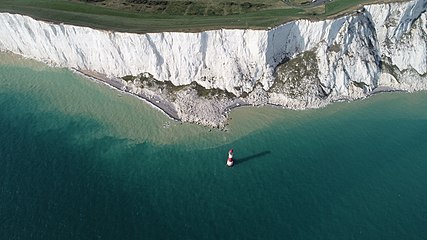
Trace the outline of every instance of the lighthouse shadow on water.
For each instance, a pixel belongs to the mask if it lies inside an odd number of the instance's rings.
[[[236,165],[246,162],[250,160],[255,159],[261,157],[262,157],[271,153],[272,152],[268,150],[266,151],[259,152],[255,154],[240,158],[234,158],[233,155],[233,151],[231,150],[230,149],[229,156],[231,151],[232,160],[231,161],[231,165],[230,164],[229,165],[230,161],[229,159],[227,162],[227,166],[232,167],[230,166]],[[230,155],[229,158],[230,159]]]

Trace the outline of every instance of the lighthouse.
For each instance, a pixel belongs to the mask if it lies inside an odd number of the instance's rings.
[[[233,149],[230,149],[228,153],[228,157],[227,164],[228,167],[232,167],[234,165],[233,154]]]

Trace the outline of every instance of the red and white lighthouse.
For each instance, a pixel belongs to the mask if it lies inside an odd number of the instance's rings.
[[[230,149],[228,153],[228,157],[227,164],[228,167],[232,167],[234,165],[233,154],[233,149]]]

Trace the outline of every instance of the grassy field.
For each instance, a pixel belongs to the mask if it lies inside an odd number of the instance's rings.
[[[72,0],[0,0],[0,12],[18,13],[31,16],[37,19],[91,27],[95,28],[138,33],[149,32],[176,31],[197,31],[222,28],[243,28],[264,29],[268,27],[272,27],[291,20],[303,18],[318,20],[352,11],[362,4],[380,2],[376,0],[337,0],[316,6],[304,0],[221,0],[103,0],[88,0],[84,1]]]

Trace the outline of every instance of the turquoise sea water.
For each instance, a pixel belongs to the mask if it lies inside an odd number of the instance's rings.
[[[0,55],[0,239],[426,239],[427,232],[427,92],[420,92],[411,94],[397,93],[380,94],[369,99],[350,103],[338,103],[320,110],[294,111],[271,108],[242,108],[234,110],[228,133],[197,126],[174,122],[135,98],[114,91],[103,85],[86,80],[64,69],[54,69],[38,63],[7,54]],[[227,152],[231,147],[235,149],[236,165],[232,168],[225,167]]]

